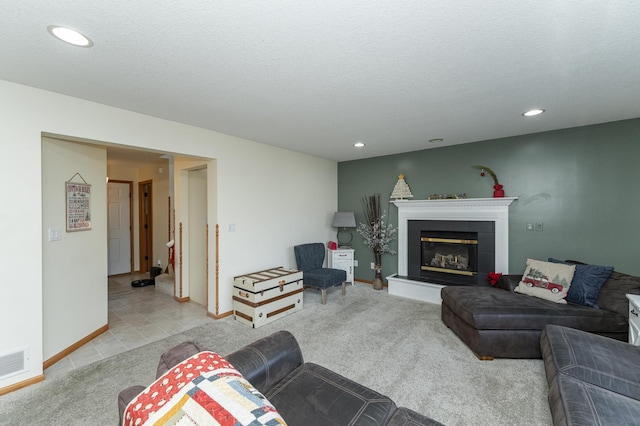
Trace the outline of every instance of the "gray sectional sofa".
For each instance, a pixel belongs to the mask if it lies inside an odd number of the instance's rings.
[[[543,330],[540,343],[549,390],[549,401],[553,422],[557,426],[636,425],[640,425],[640,347],[583,331],[555,325],[549,325]]]
[[[640,278],[626,274],[613,271],[602,287],[597,297],[597,307],[593,307],[570,303],[562,304],[514,292],[515,288],[521,279],[521,275],[508,275],[502,276],[495,287],[459,286],[448,286],[441,290],[442,302],[441,311],[442,321],[481,359],[506,358],[541,358],[540,337],[546,324],[555,324],[582,330],[623,341],[628,340],[628,304],[627,293],[640,294]]]
[[[521,279],[520,275],[503,275],[494,287],[473,287],[451,286],[442,289],[441,319],[480,359],[505,358],[543,358],[549,390],[548,398],[554,426],[640,425],[640,347],[627,343],[628,337],[629,304],[626,294],[640,294],[640,277],[612,271],[600,289],[594,307],[574,303],[562,304],[514,292]]]

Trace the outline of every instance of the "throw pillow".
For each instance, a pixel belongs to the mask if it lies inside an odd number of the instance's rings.
[[[611,274],[614,268],[609,266],[605,266],[581,264],[575,264],[576,268],[569,290],[566,300],[571,303],[584,305],[596,308],[599,308],[596,302],[601,289]],[[549,261],[554,263],[571,264],[564,261],[552,258],[548,258]]]
[[[565,299],[568,293],[575,270],[575,265],[567,265],[548,262],[531,259],[527,259],[526,266],[522,279],[514,291],[552,301],[558,303],[567,304]]]
[[[128,404],[123,419],[123,425],[153,425],[176,424],[219,425],[265,425],[274,426],[286,424],[272,404],[258,391],[226,360],[213,352],[204,351],[197,354],[180,363],[161,376]]]

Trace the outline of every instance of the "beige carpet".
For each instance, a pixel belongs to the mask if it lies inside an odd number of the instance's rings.
[[[338,288],[329,291],[328,305],[320,305],[320,293],[310,289],[306,290],[303,310],[257,329],[243,325],[229,317],[95,363],[68,373],[52,374],[43,382],[0,397],[0,425],[116,425],[117,421],[117,391],[134,384],[148,384],[153,380],[158,357],[163,351],[184,340],[195,340],[224,355],[256,339],[282,329],[291,331],[299,341],[306,361],[315,362],[391,397],[400,406],[406,406],[448,425],[549,425],[551,421],[547,400],[547,387],[541,360],[509,360],[479,361],[468,349],[440,320],[440,306],[389,296],[385,291],[375,291],[367,284],[358,284],[347,287],[347,296],[343,298]]]

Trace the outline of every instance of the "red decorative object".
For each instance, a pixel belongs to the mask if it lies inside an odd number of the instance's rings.
[[[173,272],[175,272],[175,240],[172,239],[172,240],[167,243],[166,244],[166,245],[169,249],[169,261],[167,266],[165,269],[165,273],[169,273],[172,271],[169,271],[169,266],[171,266]]]
[[[489,281],[492,286],[495,286],[500,278],[503,274],[501,273],[489,272],[488,276],[487,276],[486,280]]]
[[[329,241],[328,245],[330,250],[336,250],[337,248],[337,243],[333,241]]]
[[[485,172],[489,174],[493,179],[494,183],[494,187],[493,198],[500,198],[505,196],[505,192],[503,188],[503,185],[499,183],[498,179],[494,171],[488,167],[480,165],[475,165],[474,168],[481,170],[480,176],[485,177]]]

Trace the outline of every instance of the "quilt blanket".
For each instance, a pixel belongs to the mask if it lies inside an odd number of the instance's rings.
[[[272,404],[259,392],[229,363],[216,353],[206,351],[197,354],[179,364],[159,378],[130,402],[125,411],[122,425],[219,425],[223,426],[242,425],[263,425],[274,426],[286,424]]]

